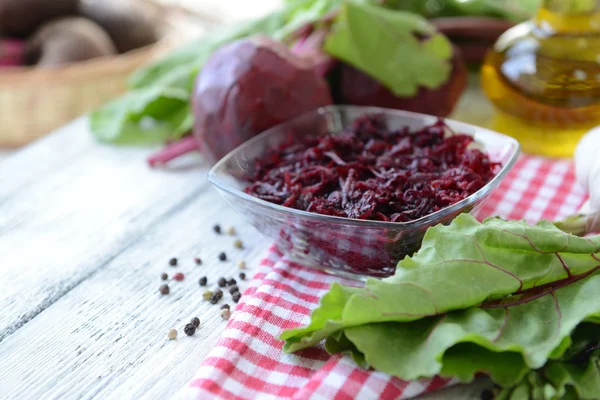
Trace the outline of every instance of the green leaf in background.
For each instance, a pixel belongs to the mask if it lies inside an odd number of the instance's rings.
[[[245,36],[257,33],[273,34],[285,24],[284,13],[275,13],[263,18],[233,27],[222,28],[183,47],[165,58],[139,70],[128,80],[131,90],[123,96],[104,105],[90,114],[90,127],[93,134],[100,140],[120,144],[149,144],[162,142],[167,139],[177,139],[190,130],[193,124],[190,102],[194,79],[204,63],[216,48],[224,44]]]
[[[89,121],[92,131],[100,141],[122,144],[149,144],[164,140],[168,138],[179,137],[191,128],[188,109],[188,92],[174,88],[150,87],[129,93],[107,104],[98,110],[90,114]]]
[[[353,294],[348,297],[340,318],[333,319],[332,315],[339,315],[340,305],[337,301],[335,312],[331,313],[325,303],[315,311],[309,326],[283,332],[281,339],[286,340],[284,351],[294,351],[312,345],[331,334],[334,328],[346,328],[380,322],[407,322],[479,305],[484,302],[502,298],[520,291],[523,295],[510,297],[518,302],[529,291],[536,287],[594,271],[598,265],[600,237],[582,238],[566,234],[547,221],[531,227],[522,221],[506,221],[495,218],[486,219],[482,224],[469,214],[461,214],[448,226],[440,225],[427,229],[421,248],[413,257],[407,257],[399,263],[394,276],[382,280],[368,279],[364,290],[353,289]],[[329,292],[322,301],[328,301]],[[341,290],[334,286],[335,294]]]
[[[383,83],[398,95],[409,96],[416,93],[418,86],[437,88],[448,79],[450,72],[449,60],[451,53],[450,43],[443,36],[434,33],[433,27],[415,14],[392,11],[382,7],[380,0],[286,0],[284,9],[253,21],[219,28],[171,53],[165,57],[138,70],[129,79],[130,91],[125,95],[91,113],[91,128],[94,135],[103,141],[128,144],[155,143],[179,137],[192,126],[192,117],[189,103],[194,78],[201,69],[204,63],[217,48],[232,41],[258,33],[267,34],[279,40],[286,40],[289,35],[305,24],[315,22],[324,16],[344,6],[342,16],[335,24],[335,30],[327,42],[327,51],[352,64]],[[187,90],[188,100],[186,104],[175,107],[173,103],[173,91]],[[164,105],[172,113],[155,116],[148,115],[143,111],[159,105]],[[497,0],[502,3],[500,10],[510,9],[510,3],[532,3],[538,0]],[[414,38],[414,33],[432,37],[422,43]],[[449,1],[449,3],[466,4],[472,1]],[[491,4],[494,0],[478,0]],[[410,4],[412,0],[404,0],[403,3]]]
[[[340,8],[345,0],[285,0],[286,10],[286,15],[287,23],[274,37],[277,39],[282,40],[299,28],[304,24],[315,22],[324,16]]]
[[[383,5],[390,8],[413,12],[421,15],[427,18],[450,17],[491,17],[503,19],[517,23],[525,20],[533,16],[537,8],[540,4],[542,0],[385,0]]]
[[[453,52],[451,43],[446,37],[436,32],[435,28],[420,16],[412,13],[390,10],[363,2],[346,1],[342,9],[341,14],[337,17],[332,29],[325,42],[325,51],[335,57],[351,64],[380,82],[398,96],[412,96],[416,94],[420,86],[432,89],[439,87],[449,79],[451,70],[450,60]],[[419,40],[419,36],[426,36],[427,40]]]
[[[186,68],[193,78],[210,55],[219,47],[234,40],[258,33],[273,35],[285,25],[287,15],[283,12],[277,12],[261,18],[244,23],[231,26],[218,27],[214,31],[195,40],[172,52],[166,57],[138,70],[129,78],[129,87],[135,89],[155,85],[169,75],[176,69]]]

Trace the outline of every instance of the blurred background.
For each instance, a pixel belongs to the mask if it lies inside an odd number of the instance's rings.
[[[0,160],[14,150],[50,132],[89,110],[126,91],[126,79],[137,68],[218,25],[258,17],[275,9],[281,4],[280,0],[247,1],[243,0],[83,0],[78,3],[72,0],[0,0]]]
[[[168,127],[183,130],[165,138],[177,139],[191,127],[189,113],[170,111],[161,102],[159,119],[146,107],[163,94],[157,91],[177,87],[178,74],[165,73],[186,63],[176,52],[169,55],[167,62],[155,63],[171,50],[223,25],[231,26],[269,14],[285,6],[286,29],[300,22],[300,28],[284,37],[287,45],[302,43],[313,30],[326,32],[332,20],[328,12],[339,11],[342,0],[0,0],[0,156],[33,141],[83,114],[104,104],[102,126],[91,131],[103,142],[121,143],[145,130],[142,117],[151,117]],[[341,68],[351,84],[339,84],[338,91],[351,90],[333,101],[349,104],[397,108],[461,120],[515,136],[525,152],[555,157],[570,157],[578,140],[600,121],[600,0],[367,0],[384,12],[406,11],[425,18],[452,43],[452,73],[445,84],[432,91],[422,85],[416,95],[395,95],[389,91],[389,82],[374,82],[374,76],[364,69]],[[147,92],[132,93],[138,86],[132,83],[132,73],[143,69],[144,81],[153,83]],[[413,59],[400,51],[404,47],[395,45],[385,51],[398,50],[396,60],[399,75]],[[201,61],[204,49],[186,50]],[[333,83],[343,73],[333,69],[328,77]],[[303,39],[295,37],[304,28],[308,28]],[[188,112],[189,95],[186,91],[184,102]]]

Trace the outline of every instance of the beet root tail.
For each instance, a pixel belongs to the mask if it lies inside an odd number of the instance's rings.
[[[194,137],[190,135],[168,145],[158,152],[150,156],[147,160],[150,167],[153,167],[166,164],[168,162],[180,156],[200,149]]]

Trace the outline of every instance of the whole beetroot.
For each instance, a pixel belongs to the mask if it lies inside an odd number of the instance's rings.
[[[315,109],[332,103],[330,92],[326,80],[315,73],[313,63],[309,60],[296,56],[283,44],[261,35],[237,41],[223,47],[215,52],[204,66],[197,78],[192,98],[193,113],[195,118],[194,133],[202,152],[213,160],[217,160],[242,143],[261,132],[294,117]]]
[[[341,65],[337,97],[336,101],[342,104],[373,106],[398,109],[434,115],[441,117],[447,117],[453,110],[467,84],[467,69],[458,49],[454,45],[454,51],[452,61],[452,71],[449,80],[439,88],[432,90],[421,87],[416,96],[408,97],[399,97],[375,80],[362,72],[347,64]],[[397,73],[403,73],[400,69]]]
[[[4,36],[24,38],[30,35],[43,23],[54,19],[71,15],[75,16],[79,0],[0,0],[0,36]]]
[[[196,79],[191,101],[194,118],[193,136],[185,138],[172,144],[148,159],[149,165],[163,164],[185,153],[198,149],[213,163],[244,142],[262,132],[289,119],[320,107],[333,104],[327,81],[315,71],[320,61],[307,57],[300,57],[292,53],[286,45],[262,35],[258,35],[233,42],[216,50],[202,68]]]

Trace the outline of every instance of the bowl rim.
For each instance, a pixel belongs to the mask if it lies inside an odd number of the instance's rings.
[[[438,117],[426,114],[380,107],[345,105],[330,105],[315,109],[270,128],[264,131],[232,150],[214,165],[208,172],[208,180],[219,189],[242,199],[283,214],[291,214],[306,219],[338,225],[352,225],[371,228],[400,229],[420,228],[434,222],[438,222],[462,209],[466,208],[489,194],[496,189],[514,166],[520,154],[521,144],[515,139],[507,135],[478,126],[447,118],[441,118],[456,130],[463,130],[468,134],[472,135],[477,131],[499,136],[514,146],[514,151],[510,158],[498,173],[488,183],[471,195],[460,201],[435,212],[414,220],[405,222],[375,221],[319,214],[271,203],[248,194],[241,190],[221,182],[217,176],[217,172],[232,158],[247,148],[258,142],[275,130],[280,129],[281,126],[306,117],[312,114],[317,114],[321,115],[342,110],[348,110],[361,111],[365,113],[384,113],[429,119]]]

